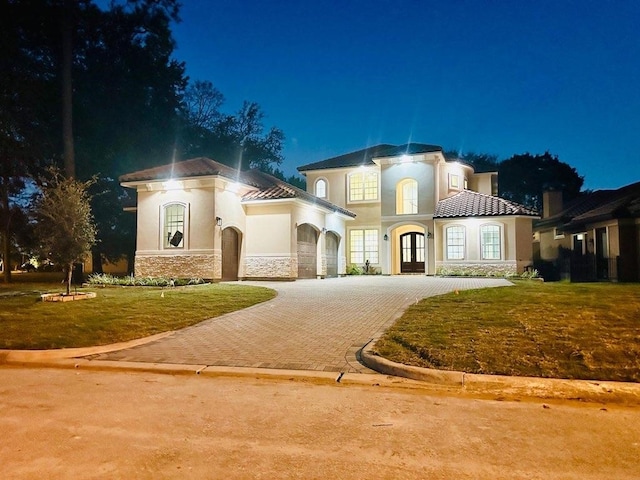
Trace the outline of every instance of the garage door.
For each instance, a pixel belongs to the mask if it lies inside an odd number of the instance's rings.
[[[316,278],[317,272],[317,233],[309,224],[302,224],[297,229],[297,236],[298,240],[297,244],[298,262],[298,278]]]
[[[325,237],[326,250],[327,272],[327,277],[336,277],[338,274],[338,246],[339,240],[336,234],[328,232]]]

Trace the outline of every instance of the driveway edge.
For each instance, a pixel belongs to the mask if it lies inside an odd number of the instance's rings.
[[[520,377],[496,375],[472,374],[456,371],[446,371],[406,365],[394,362],[380,356],[374,352],[374,339],[363,347],[360,353],[360,361],[369,368],[383,374],[397,376],[443,386],[457,387],[464,391],[475,394],[493,396],[499,400],[513,400],[521,397],[606,403],[615,403],[640,405],[640,383],[601,381],[558,379],[531,377]]]

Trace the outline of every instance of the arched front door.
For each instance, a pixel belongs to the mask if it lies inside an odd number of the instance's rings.
[[[317,274],[317,233],[311,225],[307,224],[302,224],[297,229],[297,242],[298,264],[298,278],[316,278]]]
[[[326,273],[327,277],[337,277],[338,273],[338,250],[339,240],[337,235],[332,232],[328,232],[325,236],[325,250],[327,270]]]
[[[410,232],[401,235],[400,238],[401,273],[425,273],[425,237],[423,233],[415,232]]]
[[[222,233],[222,280],[229,281],[238,280],[239,254],[239,234],[234,228],[225,228]]]

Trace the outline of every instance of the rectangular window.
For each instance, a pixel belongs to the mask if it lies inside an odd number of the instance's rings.
[[[350,230],[350,259],[351,263],[360,264],[364,264],[367,260],[372,264],[376,264],[379,262],[378,249],[378,230],[374,229],[364,229],[360,230]]]
[[[356,201],[361,201],[378,200],[378,176],[377,172],[358,172],[350,175],[349,178],[349,201],[353,202]]]
[[[184,239],[185,209],[184,205],[178,204],[169,204],[164,209],[164,248],[184,248]]]
[[[459,177],[458,175],[450,174],[449,177],[449,187],[452,189],[459,189]]]
[[[481,227],[481,251],[483,260],[499,260],[501,256],[500,227],[496,225],[486,225]]]
[[[464,260],[465,240],[465,229],[461,226],[451,226],[446,229],[446,242],[447,260]]]

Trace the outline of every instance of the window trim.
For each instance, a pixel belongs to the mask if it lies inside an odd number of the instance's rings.
[[[347,176],[346,187],[347,185],[347,197],[348,203],[365,203],[380,202],[380,175],[378,171],[370,169],[366,170],[361,170],[349,173]],[[375,175],[376,183],[376,194],[375,198],[366,198],[366,178],[368,174]],[[352,183],[351,178],[362,174],[362,181],[358,189],[362,191],[362,199],[352,199]]]
[[[460,178],[459,174],[449,173],[449,189],[456,190],[460,190]]]
[[[466,237],[467,233],[467,229],[465,225],[459,224],[452,224],[445,227],[445,233],[444,237],[445,243],[445,251],[446,259],[452,261],[464,261],[467,257],[467,239]],[[462,230],[462,245],[455,244],[451,245],[457,247],[462,246],[462,258],[451,258],[449,249],[450,245],[449,240],[449,229],[453,228],[458,228]]]
[[[418,213],[419,197],[419,193],[418,182],[413,178],[406,178],[399,181],[396,185],[396,215],[410,215]],[[409,212],[405,211],[405,187],[411,185],[413,188],[414,200],[413,211]]]
[[[165,250],[185,250],[187,247],[188,233],[189,227],[188,222],[189,214],[188,216],[189,207],[188,203],[177,201],[172,201],[161,205],[160,210],[160,249]],[[183,207],[182,229],[181,234],[182,233],[181,245],[177,246],[174,246],[169,243],[170,239],[165,237],[167,225],[167,209],[175,205]]]
[[[360,228],[354,228],[349,230],[348,235],[348,247],[350,264],[364,264],[368,259],[371,265],[377,265],[380,261],[380,232],[378,228],[371,228],[364,227]],[[359,251],[353,249],[353,234],[359,231],[362,235],[362,252],[362,260],[361,262],[354,259],[354,252],[359,253]],[[375,238],[375,250],[367,250],[367,232],[372,232],[374,233],[372,238]],[[375,253],[375,258],[373,261],[370,253]]]
[[[319,198],[326,199],[328,198],[329,183],[326,178],[322,177],[320,177],[315,180],[314,184],[314,188],[313,192],[315,196]],[[318,195],[318,185],[320,182],[324,182],[324,195],[322,196]]]
[[[496,223],[485,223],[480,225],[478,231],[479,233],[480,251],[479,250],[481,260],[490,261],[502,261],[504,258],[504,230],[503,225]],[[483,229],[487,227],[496,227],[498,230],[498,258],[489,258],[485,257],[484,245],[483,236]]]

